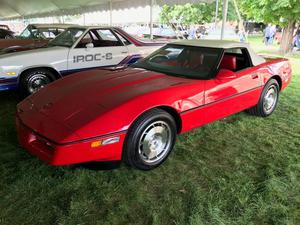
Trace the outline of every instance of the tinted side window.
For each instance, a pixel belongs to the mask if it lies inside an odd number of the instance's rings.
[[[123,46],[123,44],[117,37],[110,29],[99,29],[92,32],[95,33],[96,31],[96,35],[100,38],[99,39],[94,45],[97,47],[104,47],[119,46]]]
[[[78,44],[76,48],[85,48],[87,43],[93,43],[94,47],[97,48],[102,47],[106,47],[123,46],[123,43],[116,37],[114,33],[113,33],[108,29],[92,29],[94,30],[90,30],[81,40]]]
[[[94,41],[95,42],[92,38],[91,34],[89,33],[87,33],[80,41],[76,47],[77,48],[85,48],[87,44],[92,43],[93,43],[95,47]]]

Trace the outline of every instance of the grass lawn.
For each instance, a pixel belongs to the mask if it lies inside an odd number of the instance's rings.
[[[40,161],[18,146],[14,124],[15,107],[18,101],[17,95],[12,92],[0,92],[0,225],[7,225],[80,225],[132,225],[173,225],[253,224],[300,224],[300,56],[291,56],[294,72],[293,82],[281,95],[277,110],[272,116],[265,119],[253,117],[243,112],[200,128],[179,137],[175,149],[164,165],[150,172],[143,172],[132,169],[124,165],[112,170],[93,170],[81,167],[51,167]],[[263,49],[263,45],[252,39],[256,50],[263,52],[273,50]]]

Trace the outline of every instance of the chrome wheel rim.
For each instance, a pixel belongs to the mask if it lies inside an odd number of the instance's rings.
[[[269,113],[273,111],[276,105],[278,96],[278,91],[276,87],[277,86],[271,85],[273,86],[270,86],[264,97],[264,101],[263,106],[266,113]]]
[[[44,74],[35,74],[28,79],[27,86],[29,93],[34,93],[40,89],[44,87],[52,81]]]
[[[139,154],[141,159],[144,163],[149,164],[154,164],[161,161],[167,155],[170,150],[170,148],[172,140],[172,135],[170,126],[165,122],[163,121],[155,121],[146,128],[142,134],[139,141]]]

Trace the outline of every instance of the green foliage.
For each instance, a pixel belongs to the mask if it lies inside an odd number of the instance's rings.
[[[162,23],[167,23],[171,22],[176,23],[180,23],[186,25],[196,24],[209,23],[214,21],[216,4],[215,2],[213,3],[204,3],[192,4],[188,3],[184,5],[173,5],[175,6],[164,5],[162,11],[160,15],[160,19]],[[232,2],[229,2],[228,20],[237,20],[237,16]],[[220,1],[219,8],[219,18],[223,17],[222,16],[222,4]]]
[[[300,7],[299,0],[239,0],[239,5],[243,13],[256,20],[256,21],[260,21],[266,23],[270,23],[279,24],[286,28],[289,21],[300,21]]]

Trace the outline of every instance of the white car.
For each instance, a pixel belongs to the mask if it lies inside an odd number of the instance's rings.
[[[53,40],[45,47],[37,49],[0,55],[0,90],[19,89],[25,94],[32,94],[49,83],[64,76],[78,71],[96,68],[101,68],[122,67],[135,62],[139,59],[148,55],[163,45],[163,43],[150,42],[148,43],[142,42],[132,37],[122,30],[118,28],[108,27],[82,27],[70,27]]]

